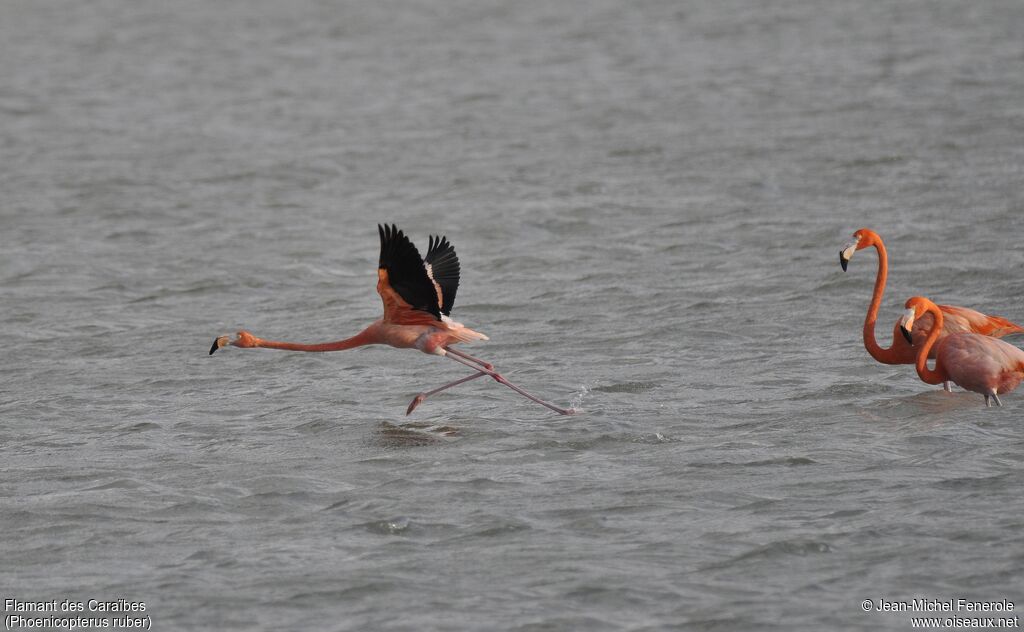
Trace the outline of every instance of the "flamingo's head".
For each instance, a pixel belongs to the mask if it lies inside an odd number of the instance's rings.
[[[862,228],[854,233],[852,241],[844,245],[839,254],[840,263],[844,272],[847,270],[848,263],[856,251],[870,246],[874,245],[877,234],[873,231],[866,228]]]
[[[244,330],[236,333],[234,341],[227,335],[223,335],[216,338],[211,347],[209,353],[211,355],[221,348],[229,345],[244,348],[251,348],[257,346],[258,339],[249,332]]]
[[[929,308],[933,306],[933,303],[927,299],[919,296],[915,296],[907,300],[905,307],[906,309],[899,322],[900,330],[908,343],[913,344],[911,332],[916,319],[921,317]]]

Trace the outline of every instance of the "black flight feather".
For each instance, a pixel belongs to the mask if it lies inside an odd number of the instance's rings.
[[[424,262],[430,266],[430,273],[434,280],[441,289],[442,299],[441,312],[445,315],[449,315],[453,306],[459,282],[460,272],[460,263],[453,246],[447,240],[444,236],[439,237],[431,236],[428,251]]]
[[[423,261],[416,248],[404,233],[393,225],[378,225],[381,242],[379,266],[387,271],[389,283],[402,299],[415,309],[429,313],[440,319],[440,312],[435,288],[428,275]]]

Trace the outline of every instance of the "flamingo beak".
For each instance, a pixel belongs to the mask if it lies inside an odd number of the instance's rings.
[[[854,240],[853,242],[845,245],[839,254],[839,258],[841,266],[844,272],[847,271],[848,263],[857,249],[858,240]]]
[[[908,308],[904,314],[900,321],[900,329],[904,337],[909,344],[913,344],[913,339],[911,333],[915,318],[914,308]]]
[[[229,344],[229,335],[223,335],[216,338],[211,347],[209,353],[211,355],[215,353],[219,349]]]

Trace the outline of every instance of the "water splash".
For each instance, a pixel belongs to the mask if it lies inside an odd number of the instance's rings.
[[[381,535],[403,535],[408,531],[412,523],[408,517],[403,516],[399,516],[391,519],[375,521],[363,525],[369,532]]]
[[[570,410],[574,413],[579,413],[583,412],[582,405],[584,399],[593,389],[587,384],[581,384],[579,391],[573,395],[570,401]]]

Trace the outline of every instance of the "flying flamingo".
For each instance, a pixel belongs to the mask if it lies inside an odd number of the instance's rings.
[[[853,234],[854,240],[840,250],[840,263],[845,272],[854,252],[871,246],[875,246],[878,256],[878,269],[872,297],[863,326],[864,347],[876,361],[886,364],[915,364],[917,350],[924,340],[933,323],[930,315],[926,314],[914,323],[911,343],[900,334],[900,322],[894,326],[892,343],[889,348],[881,348],[875,338],[875,325],[888,274],[888,262],[886,249],[880,235],[864,227]],[[939,338],[955,333],[973,333],[998,338],[1011,334],[1024,332],[1024,328],[1002,317],[986,315],[968,308],[946,305],[938,305],[945,318],[938,334]],[[949,392],[950,386],[946,382],[945,389]]]
[[[900,321],[901,332],[907,337],[911,336],[910,331],[923,315],[931,314],[935,325],[928,327],[925,341],[917,350],[916,369],[919,376],[925,383],[934,384],[951,380],[963,388],[984,395],[986,406],[991,406],[991,400],[1002,407],[998,394],[1012,392],[1024,378],[1024,351],[1003,341],[975,333],[955,333],[940,337],[940,332],[944,323],[943,311],[930,300],[922,297],[913,297],[906,302],[906,311]],[[936,346],[934,371],[927,368],[927,360],[933,345]]]
[[[449,318],[459,284],[460,264],[454,249],[445,237],[430,237],[427,255],[421,259],[419,252],[406,235],[393,224],[378,225],[381,247],[379,262],[377,290],[383,301],[384,316],[353,337],[338,341],[315,344],[304,344],[263,340],[246,331],[238,331],[234,340],[227,335],[217,337],[210,350],[210,354],[227,345],[244,348],[266,348],[313,352],[339,351],[372,344],[384,344],[399,348],[417,349],[425,353],[446,357],[474,369],[473,374],[416,396],[407,409],[407,416],[428,397],[439,392],[479,377],[488,376],[533,401],[563,415],[574,414],[574,410],[561,408],[536,397],[508,381],[489,363],[452,348],[452,344],[489,339],[483,334],[475,331]]]

